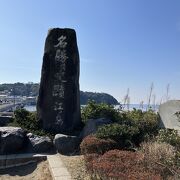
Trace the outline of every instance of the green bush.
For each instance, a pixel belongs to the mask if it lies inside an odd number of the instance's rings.
[[[118,141],[119,146],[123,148],[124,147],[129,147],[133,145],[133,137],[136,137],[139,133],[139,129],[136,127],[131,126],[123,124],[122,125],[120,124],[115,123],[113,124],[105,125],[99,128],[96,133],[96,137],[98,138],[107,139],[109,138],[115,140],[117,143]]]
[[[130,126],[137,127],[139,130],[139,134],[133,138],[134,143],[137,144],[141,143],[143,141],[148,138],[151,138],[157,135],[159,128],[159,118],[158,114],[157,114],[151,110],[144,112],[142,110],[138,110],[134,109],[132,111],[124,112],[123,111],[122,121],[121,119],[119,123],[121,124],[125,124]]]
[[[82,119],[85,123],[88,119],[91,119],[102,118],[102,117],[111,119],[114,123],[117,123],[114,125],[108,125],[99,129],[97,133],[97,137],[102,138],[112,138],[120,142],[124,143],[126,147],[128,143],[126,142],[131,142],[136,145],[139,145],[140,143],[148,138],[151,138],[157,135],[159,128],[158,129],[159,121],[159,116],[154,111],[150,110],[143,112],[142,110],[138,110],[134,109],[131,111],[120,111],[113,108],[113,106],[110,106],[106,104],[96,104],[95,102],[91,101],[90,101],[87,106],[85,106],[82,110]]]
[[[138,121],[143,118],[144,114],[145,113],[141,110],[138,110],[134,108],[132,109],[134,110],[130,111],[124,112],[124,119],[129,120],[133,121],[132,122],[132,123]]]
[[[161,129],[156,137],[156,140],[159,142],[164,142],[169,144],[175,147],[176,149],[176,154],[174,160],[175,165],[178,167],[180,167],[180,135],[179,135],[177,130],[171,129]],[[180,169],[179,170],[180,172]]]
[[[14,126],[19,126],[24,129],[35,134],[40,135],[50,135],[48,134],[44,131],[42,129],[42,122],[39,121],[37,117],[37,113],[35,112],[30,112],[24,109],[19,109],[15,111],[14,112],[14,122],[12,124],[16,125]]]
[[[85,122],[89,119],[106,118],[108,118],[112,120],[113,121],[117,121],[119,117],[120,114],[119,114],[118,110],[114,109],[114,107],[110,105],[108,105],[104,103],[98,104],[93,101],[89,101],[87,105],[84,107],[82,109],[81,113],[82,121]]]
[[[179,151],[180,149],[180,137],[177,130],[171,129],[161,129],[158,134],[157,139],[159,142],[164,142],[168,143],[173,146],[177,148]]]
[[[35,129],[39,130],[37,129],[41,128],[40,122],[37,120],[37,116],[35,112],[30,112],[24,109],[19,109],[15,111],[14,114],[15,121],[20,125],[22,126],[20,127],[23,127],[27,129]]]
[[[180,151],[177,151],[175,157],[174,161],[176,166],[179,167],[179,172],[180,170]]]
[[[141,128],[139,129],[145,131],[146,133],[150,135],[153,134],[157,133],[159,128],[159,116],[151,110],[147,110],[149,111],[143,113],[143,116],[142,121],[141,119],[138,125],[140,125],[137,127]]]
[[[156,113],[151,110],[149,110],[145,112],[143,112],[140,110],[133,109],[133,111],[130,111],[126,113],[126,119],[127,119],[131,121],[131,125],[136,126],[140,129],[140,131],[144,132],[144,134],[153,134],[158,132],[159,118],[159,117]]]
[[[82,154],[91,154],[93,153],[102,154],[109,150],[116,149],[117,147],[117,143],[114,141],[109,139],[105,140],[104,139],[100,139],[92,135],[90,135],[83,139],[83,140],[80,145],[81,153]]]

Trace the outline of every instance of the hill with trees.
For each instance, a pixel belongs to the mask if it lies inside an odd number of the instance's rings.
[[[80,94],[80,102],[82,105],[86,105],[90,99],[91,100],[92,100],[96,102],[97,103],[103,103],[116,105],[119,104],[118,102],[113,96],[106,93],[102,93],[90,92],[85,92],[81,91]]]
[[[17,83],[12,84],[8,83],[4,84],[0,84],[0,91],[8,91],[9,93],[9,95],[24,96],[38,96],[39,90],[39,83],[31,83],[33,82],[25,83],[21,83],[19,82]],[[88,92],[86,92],[80,91],[80,101],[81,105],[86,105],[89,100],[92,100],[96,102],[97,103],[104,103],[116,105],[118,104],[118,102],[113,96],[106,93]]]

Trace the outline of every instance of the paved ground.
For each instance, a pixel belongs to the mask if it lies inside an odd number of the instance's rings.
[[[64,165],[59,155],[57,154],[52,155],[38,154],[16,154],[12,155],[6,155],[0,156],[0,169],[12,167],[26,165],[33,162],[35,160],[40,160],[46,158],[49,164],[49,169],[51,173],[53,180],[71,180],[71,176],[67,169]]]
[[[52,175],[54,179],[55,180],[71,180],[71,176],[67,169],[64,165],[59,155],[57,154],[55,155],[49,155],[48,154],[47,159],[49,163],[49,167]]]
[[[3,169],[0,170],[0,180],[53,180],[52,177],[51,173],[49,169],[49,165],[47,161],[47,160],[44,161],[31,163],[26,165],[15,167]]]

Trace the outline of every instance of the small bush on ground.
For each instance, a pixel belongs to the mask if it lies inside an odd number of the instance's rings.
[[[127,112],[122,112],[119,119],[117,123],[110,124],[99,128],[96,134],[97,137],[106,139],[109,138],[114,140],[118,142],[121,148],[122,147],[128,147],[132,145],[134,146],[134,145],[138,146],[141,142],[149,138],[150,138],[154,137],[157,133],[159,128],[158,129],[159,118],[158,120],[158,115],[151,110],[150,110],[146,112],[142,112],[141,110],[135,110]]]
[[[173,158],[174,160],[175,154],[175,148],[169,144],[162,142],[164,143],[154,142],[143,142],[141,145],[142,152],[145,154],[145,158],[146,158],[149,160],[146,162],[150,163],[151,161],[154,162],[160,162],[166,164],[168,164]]]
[[[92,179],[110,179],[117,180],[115,179],[128,180],[143,180],[147,179],[154,180],[160,180],[169,179],[167,180],[176,179],[180,179],[179,173],[180,173],[179,169],[175,166],[173,166],[171,158],[174,159],[174,150],[172,146],[164,143],[159,145],[156,141],[155,143],[143,144],[142,147],[143,151],[139,152],[135,152],[116,150],[112,150],[107,152],[102,155],[94,154],[85,154],[85,160],[88,172],[92,177]]]
[[[47,133],[43,130],[42,129],[42,122],[41,122],[38,120],[36,112],[30,112],[24,109],[19,109],[15,111],[14,112],[14,120],[12,124],[15,124],[13,125],[18,126],[24,129],[29,132],[33,133],[37,135],[44,135],[53,136]]]
[[[162,179],[158,173],[152,172],[147,171],[142,165],[143,158],[143,154],[132,152],[126,151],[112,150],[108,152],[107,152],[103,155],[92,154],[90,155],[86,155],[85,158],[86,163],[88,172],[92,175],[92,179],[110,179],[117,180],[115,179],[128,180],[142,180],[147,179],[158,180]]]
[[[87,106],[85,106],[82,110],[82,118],[85,123],[88,119],[104,118],[108,118],[112,120],[112,121],[117,124],[108,125],[104,127],[100,128],[100,129],[97,133],[97,137],[108,139],[106,138],[111,138],[119,142],[125,143],[124,145],[120,145],[126,147],[128,143],[129,144],[133,144],[138,145],[143,141],[148,138],[151,138],[156,135],[158,131],[159,117],[156,113],[151,110],[146,111],[148,112],[143,112],[142,110],[138,110],[134,109],[131,111],[120,111],[113,108],[113,106],[110,106],[106,104],[96,104],[95,102],[91,101],[90,101]],[[123,141],[121,140],[123,137]]]
[[[80,145],[80,149],[82,154],[89,154],[93,153],[102,154],[109,150],[114,149],[118,148],[117,147],[117,143],[115,141],[108,139],[107,140],[96,138],[95,136],[91,135],[83,139],[83,140]]]
[[[175,161],[174,159],[175,164],[179,169],[180,167],[180,151],[177,151],[175,157]]]
[[[111,124],[100,127],[97,132],[96,135],[97,138],[108,139],[108,138],[112,139],[118,143],[119,147],[123,148],[128,147],[134,146],[132,141],[133,137],[137,136],[138,132],[139,134],[139,129],[137,127],[129,126],[124,124],[120,125],[121,124],[113,123],[115,124]]]
[[[143,118],[136,122],[141,132],[145,135],[145,134],[152,135],[156,134],[157,133],[159,128],[158,129],[159,123],[159,119],[158,115],[151,110],[150,110],[146,112],[143,112]]]
[[[180,178],[180,176],[178,177],[179,172],[180,174],[180,170],[176,165],[176,149],[172,146],[169,144],[162,142],[143,142],[141,145],[141,151],[143,152],[144,156],[144,162],[143,160],[144,166],[145,168],[151,171],[155,171],[159,173],[164,179],[168,179],[168,178],[173,176],[174,177]]]
[[[142,110],[138,110],[134,109],[131,111],[125,112],[124,119],[124,120],[122,121],[131,126],[137,127],[139,130],[139,134],[133,139],[134,143],[138,145],[138,144],[147,139],[157,135],[159,128],[159,117],[156,113],[151,110],[144,112]]]
[[[135,123],[133,122],[140,121],[138,120],[143,119],[144,112],[142,110],[138,110],[134,108],[133,109],[132,111],[126,111],[124,115],[124,119],[133,121],[130,123],[133,124]]]
[[[165,142],[170,144],[175,147],[179,150],[180,150],[180,135],[179,135],[177,130],[171,129],[161,129],[161,131],[160,129],[157,137],[157,141],[161,142]]]
[[[119,117],[119,113],[118,110],[114,109],[114,107],[110,105],[103,103],[98,104],[93,101],[89,101],[87,105],[86,106],[82,108],[81,113],[81,117],[83,122],[85,122],[89,119],[90,119],[107,118],[112,120],[113,121],[117,121]]]
[[[177,130],[171,129],[161,129],[160,131],[159,129],[158,137],[157,135],[156,139],[158,142],[162,142],[167,143],[173,146],[176,150],[176,152],[175,157],[173,163],[174,161],[174,165],[180,168],[180,135],[179,135]]]
[[[31,129],[36,130],[40,129],[42,127],[40,121],[38,121],[36,112],[30,112],[24,109],[19,109],[15,111],[14,114],[15,121],[20,125],[22,126],[20,127],[23,127],[27,129]]]

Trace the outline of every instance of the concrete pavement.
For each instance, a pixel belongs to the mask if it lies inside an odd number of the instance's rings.
[[[25,165],[30,163],[45,160],[47,160],[49,164],[49,167],[53,180],[71,180],[71,176],[67,169],[64,165],[59,155],[57,154],[50,155],[46,154],[14,154],[10,155],[0,155],[0,169],[2,169],[19,166]]]

